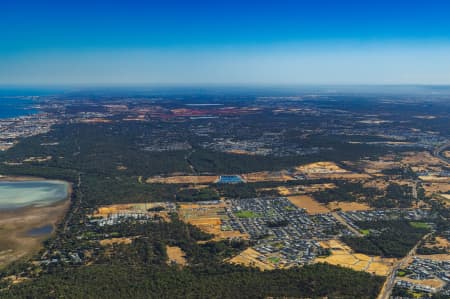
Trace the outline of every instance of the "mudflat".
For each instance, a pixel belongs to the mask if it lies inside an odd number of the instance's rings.
[[[57,202],[67,198],[70,186],[67,182],[51,180],[34,180],[20,181],[17,180],[13,181],[0,181],[0,210],[8,209],[9,210],[31,206],[46,206]]]
[[[21,205],[7,205],[7,208],[0,209],[0,268],[1,268],[12,262],[24,257],[32,254],[39,250],[43,241],[50,236],[52,230],[48,229],[48,225],[54,227],[64,216],[70,204],[69,197],[71,190],[69,183],[63,183],[67,185],[67,189],[57,201],[55,198],[49,198],[52,200],[47,201],[41,200],[44,198],[38,198],[35,205],[32,200],[17,199],[22,200]],[[45,226],[47,228],[38,234],[30,233]],[[17,178],[13,182],[23,182],[25,181]],[[27,183],[36,180],[30,180],[26,179]],[[26,206],[22,206],[22,204],[30,204]]]

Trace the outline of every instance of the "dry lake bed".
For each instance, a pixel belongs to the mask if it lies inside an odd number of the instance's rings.
[[[63,217],[69,205],[70,184],[61,181],[41,180],[15,180],[4,180],[0,181],[0,267],[33,253],[40,248],[42,241],[50,236],[54,229],[55,224]]]

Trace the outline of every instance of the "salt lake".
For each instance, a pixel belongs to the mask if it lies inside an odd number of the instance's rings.
[[[41,180],[43,181],[0,181],[0,209],[14,209],[29,206],[33,206],[40,207],[49,205],[67,198],[69,190],[69,184],[61,181]]]

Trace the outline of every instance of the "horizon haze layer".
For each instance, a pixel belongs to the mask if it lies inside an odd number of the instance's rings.
[[[287,85],[310,84],[450,84],[450,41],[448,34],[450,27],[450,4],[445,1],[433,1],[433,5],[420,1],[379,1],[370,4],[359,1],[285,1],[281,4],[274,1],[250,2],[229,1],[225,3],[172,1],[165,3],[150,1],[97,1],[93,3],[84,0],[71,3],[50,0],[37,2],[36,1],[5,1],[0,12],[0,85],[204,85]]]

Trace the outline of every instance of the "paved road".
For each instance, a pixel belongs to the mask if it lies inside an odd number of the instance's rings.
[[[387,277],[385,282],[383,286],[377,299],[389,299],[390,296],[394,286],[395,286],[395,280],[397,272],[397,270],[404,268],[406,264],[410,257],[414,256],[418,247],[422,240],[423,240],[430,236],[433,233],[429,233],[424,236],[417,243],[410,251],[406,256],[399,261],[397,263],[393,268]]]
[[[74,206],[70,208],[69,213],[65,220],[63,232],[67,232],[71,223],[72,218],[74,214],[78,213],[80,207],[82,202],[82,195],[81,186],[82,182],[81,173],[79,173],[78,176],[78,181],[77,185],[76,192],[78,192],[76,198],[77,201],[73,203],[73,202],[70,204]]]
[[[450,159],[445,157],[441,154],[444,150],[448,148],[450,149],[450,141],[445,144],[438,147],[433,151],[433,155],[438,158],[442,160],[444,162],[450,164]]]
[[[195,167],[191,162],[190,158],[195,151],[195,149],[192,149],[189,153],[185,155],[184,159],[188,164],[190,168],[192,173],[195,175],[199,174],[198,173],[196,169],[195,168]]]
[[[333,217],[334,217],[342,224],[347,227],[347,228],[358,236],[361,237],[364,235],[356,229],[351,226],[346,222],[344,218],[343,218],[336,212],[332,212]]]

